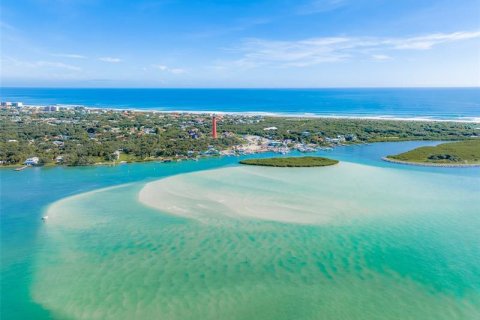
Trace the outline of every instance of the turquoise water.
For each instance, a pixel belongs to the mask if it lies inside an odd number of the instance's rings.
[[[432,143],[409,142],[378,144],[340,148],[325,154],[347,162],[315,173],[257,170],[238,173],[237,158],[210,159],[197,162],[162,164],[149,163],[114,167],[37,169],[20,172],[2,170],[1,234],[2,238],[2,316],[7,319],[52,318],[107,319],[134,318],[191,319],[206,318],[255,319],[476,319],[480,314],[480,244],[477,235],[480,224],[480,170],[429,168],[396,165],[379,161],[381,156]],[[156,199],[162,201],[162,189],[175,193],[175,187],[209,201],[203,206],[187,197],[180,201],[182,212],[161,201],[162,207],[138,201],[143,189],[158,183],[166,185],[159,189]],[[278,211],[295,204],[300,216]],[[244,215],[256,203],[263,205],[261,212]],[[49,212],[50,221],[43,225],[39,219],[44,212]],[[224,203],[242,202],[228,211]],[[300,181],[304,188],[289,188]],[[245,192],[255,186],[258,192]],[[155,183],[159,177],[171,177]]]
[[[346,89],[95,89],[57,88],[0,88],[0,96],[2,100],[20,101],[31,104],[76,104],[97,107],[148,109],[171,111],[178,111],[255,112],[278,113],[283,114],[353,116],[427,117],[443,119],[478,118],[480,108],[480,88],[398,88]]]

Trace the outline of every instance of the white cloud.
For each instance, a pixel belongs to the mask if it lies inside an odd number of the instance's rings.
[[[168,72],[174,74],[181,74],[186,73],[186,70],[185,70],[181,68],[172,68],[165,65],[152,65],[152,68],[159,70],[163,72]]]
[[[391,59],[391,56],[385,53],[397,50],[426,50],[438,45],[480,37],[480,31],[473,32],[460,32],[400,38],[351,37],[326,37],[289,41],[279,41],[260,39],[249,39],[231,50],[242,53],[242,57],[233,62],[233,66],[245,68],[251,68],[266,65],[280,67],[304,67],[322,63],[342,61],[365,56],[378,60],[384,60]]]
[[[109,63],[117,63],[122,62],[122,59],[113,57],[102,57],[98,58],[98,60]]]
[[[372,57],[374,60],[391,60],[392,58],[393,57],[383,54],[373,54]]]
[[[83,55],[77,54],[57,53],[59,54],[52,54],[52,56],[65,58],[80,59],[86,59],[87,57]]]
[[[151,66],[162,71],[164,71],[168,70],[168,67],[164,65],[153,65]]]

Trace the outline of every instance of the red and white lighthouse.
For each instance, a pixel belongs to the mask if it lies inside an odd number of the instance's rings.
[[[212,118],[212,136],[215,140],[217,137],[217,119],[215,115],[213,115]]]

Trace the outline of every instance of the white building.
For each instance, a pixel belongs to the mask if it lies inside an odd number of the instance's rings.
[[[12,102],[1,102],[1,106],[5,107],[9,107],[12,106]]]
[[[23,103],[21,102],[15,102],[11,104],[13,105],[11,106],[16,107],[23,107]]]
[[[39,162],[39,158],[37,157],[33,157],[26,159],[27,160],[23,163],[26,165],[37,165]]]

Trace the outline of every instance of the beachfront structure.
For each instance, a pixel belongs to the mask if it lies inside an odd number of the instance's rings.
[[[13,102],[12,105],[14,107],[23,107],[23,103],[21,102]]]
[[[26,165],[37,165],[39,162],[39,158],[37,157],[30,157],[32,158],[27,158],[25,162],[23,163]]]
[[[213,115],[212,118],[212,136],[215,140],[217,137],[217,119],[215,115]]]
[[[60,107],[58,106],[46,106],[45,108],[44,106],[44,111],[47,112],[55,112],[60,110]]]
[[[4,107],[8,107],[12,106],[12,102],[1,102],[1,106]]]

